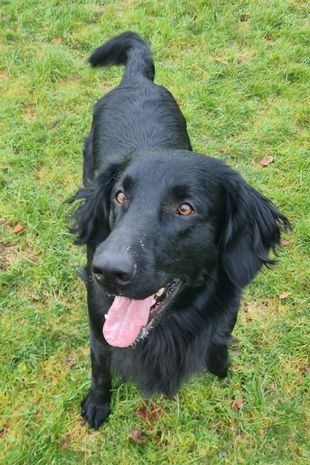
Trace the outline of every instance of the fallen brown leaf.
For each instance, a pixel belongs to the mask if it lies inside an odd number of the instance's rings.
[[[64,438],[59,444],[60,448],[60,449],[64,450],[65,449],[69,447],[67,446],[69,446],[71,442],[71,438],[69,437]]]
[[[130,439],[137,444],[144,444],[148,441],[141,430],[131,430],[128,434],[129,439]]]
[[[3,438],[7,437],[7,435],[9,431],[10,427],[10,424],[7,422],[5,422],[2,426],[2,428],[0,430],[0,439],[5,439]]]
[[[0,430],[0,439],[5,439],[8,433],[8,431],[4,428]]]
[[[287,299],[287,297],[289,297],[292,293],[293,292],[286,291],[282,293],[281,293],[279,297],[282,301],[283,300]]]
[[[146,419],[148,415],[147,412],[146,408],[143,406],[144,407],[140,407],[137,411],[138,416],[142,417],[142,418]]]
[[[257,303],[254,301],[250,301],[246,302],[244,310],[246,311],[244,312],[247,312],[256,311],[257,307]]]
[[[57,38],[52,39],[52,43],[56,45],[60,45],[62,43],[62,39],[59,37],[55,37]]]
[[[238,397],[232,402],[231,406],[233,409],[234,410],[238,412],[239,411],[243,408],[244,404],[244,399],[242,397]]]
[[[286,246],[289,245],[289,241],[285,239],[281,239],[280,243],[282,246]]]
[[[303,369],[301,370],[303,374],[308,375],[310,375],[310,362],[307,366],[303,367]]]
[[[164,414],[164,410],[159,406],[152,402],[151,402],[148,409],[144,406],[141,407],[137,410],[137,414],[141,417],[146,420],[153,421],[163,416]]]
[[[25,227],[25,226],[21,224],[17,224],[12,230],[12,231],[14,234],[18,234],[24,231]]]
[[[265,167],[269,165],[269,164],[273,162],[273,157],[271,156],[267,156],[265,157],[259,161],[260,166]]]
[[[236,436],[241,436],[242,432],[239,428],[235,427],[231,427],[230,429],[232,433]]]
[[[70,351],[66,356],[66,362],[67,366],[71,369],[76,367],[76,362],[74,357],[72,353]]]

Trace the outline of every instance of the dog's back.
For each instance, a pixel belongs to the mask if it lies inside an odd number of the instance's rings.
[[[107,159],[111,162],[111,157],[125,155],[138,149],[155,147],[184,149],[191,150],[191,144],[187,133],[185,120],[172,94],[166,89],[153,83],[154,73],[154,66],[151,52],[148,45],[138,34],[131,32],[126,32],[105,43],[94,52],[88,60],[93,67],[125,64],[125,71],[119,86],[104,96],[95,106],[94,117],[90,139],[97,141],[92,146],[93,168],[97,169],[102,167]]]

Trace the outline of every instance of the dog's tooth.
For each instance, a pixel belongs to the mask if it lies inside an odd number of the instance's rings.
[[[108,314],[107,312],[104,316],[106,320],[107,319],[109,315]]]
[[[161,288],[160,290],[156,292],[156,296],[159,297],[165,292],[165,288]]]

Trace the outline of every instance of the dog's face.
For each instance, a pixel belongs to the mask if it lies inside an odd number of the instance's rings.
[[[224,269],[231,282],[241,288],[252,279],[263,263],[269,263],[268,252],[279,240],[278,222],[285,224],[285,220],[269,202],[246,184],[240,176],[219,160],[185,151],[143,151],[134,155],[128,160],[117,163],[98,176],[94,187],[86,196],[86,202],[80,211],[80,236],[84,232],[84,242],[94,241],[94,237],[106,237],[97,243],[92,262],[93,280],[110,295],[117,296],[111,314],[119,313],[120,317],[108,319],[107,328],[120,319],[128,325],[138,316],[142,320],[147,319],[146,323],[168,305],[184,287],[202,286],[217,268]],[[125,339],[124,347],[136,339],[133,333]],[[137,323],[136,336],[140,334],[143,324]],[[115,330],[111,329],[112,339],[115,343]],[[100,235],[100,229],[107,232]]]
[[[204,273],[213,269],[217,256],[217,219],[221,208],[220,203],[221,193],[219,184],[210,173],[209,179],[205,179],[208,173],[202,172],[202,157],[192,155],[149,153],[144,153],[136,155],[129,164],[122,168],[111,188],[109,206],[109,219],[110,233],[106,240],[97,247],[93,262],[93,269],[98,280],[109,293],[122,295],[135,299],[143,299],[174,281],[181,281],[189,285],[195,285],[202,280]]]

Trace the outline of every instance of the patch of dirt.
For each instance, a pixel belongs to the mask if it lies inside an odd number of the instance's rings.
[[[76,367],[76,361],[74,356],[73,353],[70,352],[66,354],[66,364],[70,370],[71,369],[72,369]]]
[[[30,107],[28,108],[27,108],[23,115],[25,120],[29,122],[35,120],[36,116],[36,111],[34,107]]]
[[[262,314],[266,313],[268,310],[270,305],[269,302],[265,301],[258,302],[256,301],[247,301],[243,306],[242,310],[242,314],[244,317],[246,321],[248,321],[259,320]]]
[[[13,245],[9,243],[3,243],[5,244],[0,244],[0,270],[4,272],[8,270],[11,264],[16,258],[19,254],[19,246],[17,245]]]
[[[248,50],[244,49],[237,53],[236,54],[236,58],[237,64],[241,64],[248,61],[249,60],[253,57],[254,53],[250,50]]]
[[[215,61],[222,64],[230,64],[234,63],[241,64],[248,61],[249,60],[253,57],[254,53],[253,51],[249,49],[244,49],[231,51],[232,47],[230,45],[229,50],[225,51],[221,54],[214,56],[213,59]]]

